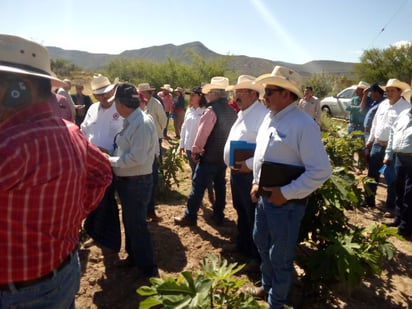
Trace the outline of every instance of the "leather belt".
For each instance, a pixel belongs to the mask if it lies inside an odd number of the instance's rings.
[[[116,176],[116,179],[120,181],[130,181],[135,180],[142,179],[148,176],[153,175],[151,174],[147,174],[145,175],[126,176]]]
[[[251,172],[240,172],[240,171],[235,169],[231,169],[231,173],[234,175],[248,175],[252,174],[252,170]]]
[[[0,291],[6,291],[11,292],[13,291],[13,287],[18,290],[21,289],[26,288],[52,278],[57,273],[63,269],[63,268],[69,264],[72,258],[73,254],[75,254],[77,250],[77,248],[72,252],[70,253],[58,267],[47,274],[38,278],[25,281],[21,281],[8,283],[4,284],[0,284]]]
[[[412,153],[405,153],[397,152],[393,154],[401,157],[405,156],[403,157],[412,157]]]
[[[384,141],[377,139],[375,142],[379,145],[383,147],[387,147],[387,143],[389,142],[385,141]]]

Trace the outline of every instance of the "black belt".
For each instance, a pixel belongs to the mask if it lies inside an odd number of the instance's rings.
[[[287,201],[287,202],[291,202],[303,205],[306,205],[308,200],[308,198],[304,198],[302,199],[292,199]]]
[[[407,157],[411,157],[412,155],[412,153],[406,153],[396,152],[398,153],[393,153],[396,155],[402,157],[402,156]]]
[[[116,176],[116,179],[120,181],[130,181],[135,180],[142,179],[148,176],[153,175],[151,174],[147,174],[145,175],[126,176]]]
[[[45,275],[38,278],[25,281],[21,281],[8,283],[4,284],[0,284],[0,291],[6,291],[11,292],[13,291],[13,287],[18,290],[29,287],[33,285],[38,284],[44,281],[52,278],[60,271],[66,266],[70,263],[72,257],[77,251],[77,246],[76,249],[68,255],[60,265],[49,273]]]

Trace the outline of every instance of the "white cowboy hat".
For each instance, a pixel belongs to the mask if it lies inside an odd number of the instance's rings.
[[[268,73],[261,75],[257,77],[254,83],[266,87],[266,85],[274,85],[288,90],[295,94],[299,97],[302,97],[302,93],[300,87],[302,83],[302,79],[300,75],[295,71],[283,66],[275,66],[272,73]]]
[[[138,88],[139,92],[148,91],[152,91],[156,89],[154,88],[152,88],[149,83],[142,83],[140,84],[139,84],[137,88]]]
[[[43,78],[50,79],[53,87],[66,87],[67,85],[61,80],[57,78],[55,74],[51,71],[50,62],[50,57],[46,48],[34,42],[16,36],[0,34],[0,71],[41,77]]]
[[[115,86],[115,84],[110,83],[110,80],[106,77],[100,74],[98,74],[93,76],[91,83],[91,87],[93,94],[100,95],[98,94],[103,94],[111,91]]]
[[[410,85],[404,82],[400,81],[397,79],[393,78],[388,80],[386,86],[385,85],[385,90],[389,87],[393,87],[401,89],[402,91],[406,90],[410,88]]]
[[[249,75],[241,75],[238,77],[237,84],[235,85],[231,85],[226,88],[227,91],[235,90],[240,89],[250,89],[255,91],[259,93],[260,94],[264,92],[264,87],[261,85],[252,83],[255,81],[256,77]]]
[[[218,77],[213,77],[210,84],[205,84],[202,88],[202,92],[205,94],[209,93],[211,89],[212,90],[214,89],[225,90],[229,85],[229,80],[227,77],[217,76]]]
[[[366,83],[368,82],[361,81],[356,85],[355,85],[356,87],[362,89],[366,89],[370,87],[370,84]]]
[[[412,89],[406,89],[408,90],[404,90],[402,94],[402,95],[405,99],[407,101],[412,104],[410,100],[411,100],[412,90]]]
[[[169,91],[169,92],[173,92],[173,87],[172,89],[170,84],[165,84],[159,89]]]

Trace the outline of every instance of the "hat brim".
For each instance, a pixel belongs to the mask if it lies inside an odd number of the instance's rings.
[[[405,99],[407,101],[410,103],[411,103],[410,99],[411,100],[412,93],[412,89],[406,89],[408,90],[404,90],[402,94],[402,95]]]
[[[65,82],[51,75],[34,72],[27,70],[22,69],[9,66],[1,65],[0,66],[0,71],[13,73],[16,74],[20,74],[34,76],[43,78],[50,79],[53,87],[66,87],[67,85]]]
[[[248,89],[253,90],[260,93],[264,92],[264,88],[263,85],[259,84],[256,84],[252,82],[244,82],[235,85],[229,86],[226,89],[226,91],[232,91],[239,89]],[[229,89],[230,87],[230,90]]]
[[[98,94],[102,94],[112,91],[115,86],[115,84],[111,84],[105,87],[103,87],[93,91],[93,94],[100,95]]]
[[[202,92],[203,94],[207,94],[212,90],[221,90],[228,91],[226,90],[227,86],[219,86],[216,84],[207,84],[202,87]]]
[[[402,91],[406,91],[406,90],[410,89],[410,85],[404,82],[399,81],[399,82],[394,83],[389,85],[387,85],[384,87],[386,92],[386,89],[391,87],[394,88],[398,88],[402,90]]]
[[[295,86],[290,82],[287,80],[283,78],[278,76],[274,76],[270,74],[264,74],[256,78],[256,79],[254,83],[258,85],[263,85],[263,87],[266,87],[266,85],[271,85],[278,86],[282,88],[286,89],[297,95],[300,99],[303,95],[300,89]]]

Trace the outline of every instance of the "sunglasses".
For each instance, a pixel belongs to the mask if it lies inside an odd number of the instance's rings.
[[[270,96],[275,92],[281,92],[285,89],[281,88],[265,88],[265,94],[266,96]]]

